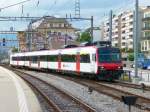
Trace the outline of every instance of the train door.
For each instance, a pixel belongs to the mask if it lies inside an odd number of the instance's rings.
[[[29,67],[31,67],[31,64],[32,58],[33,57],[29,56]]]
[[[80,52],[77,52],[76,59],[76,72],[79,73],[80,71]]]
[[[58,57],[58,71],[62,70],[61,69],[61,54],[59,52]]]
[[[94,53],[90,54],[91,59],[90,57],[91,62],[90,60],[91,64],[91,72],[95,73],[96,65],[96,55],[97,54]]]
[[[17,67],[19,64],[19,57],[17,55]]]
[[[37,56],[38,66],[39,69],[40,67],[40,56]]]

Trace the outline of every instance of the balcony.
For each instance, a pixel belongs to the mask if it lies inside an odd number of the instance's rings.
[[[150,27],[145,27],[141,29],[145,31],[146,30],[150,30]]]
[[[150,40],[150,36],[145,36],[147,37],[142,37],[142,40]]]
[[[150,21],[150,17],[146,17],[141,20],[145,21]]]

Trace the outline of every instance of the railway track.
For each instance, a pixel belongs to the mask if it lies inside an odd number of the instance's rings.
[[[53,86],[46,82],[40,79],[30,75],[30,74],[25,73],[15,69],[12,70],[17,74],[33,87],[46,99],[49,105],[51,110],[53,109],[54,111],[51,112],[96,112],[96,110],[84,103],[78,99],[72,96],[65,92],[60,90],[61,89],[54,87],[56,86]]]
[[[150,112],[150,99],[148,98],[143,97],[138,95],[136,95],[132,93],[128,92],[118,89],[115,88],[108,85],[106,85],[99,83],[95,81],[84,79],[78,78],[66,77],[59,75],[58,76],[66,79],[69,80],[73,81],[77,83],[85,86],[91,88],[89,89],[94,90],[100,93],[104,94],[120,101],[122,101],[122,96],[136,96],[138,98],[136,103],[135,106],[136,107],[140,109],[145,110],[145,112]]]
[[[112,84],[114,85],[118,85],[123,87],[127,87],[137,89],[143,89],[146,91],[150,91],[150,87],[148,86],[143,85],[142,83],[141,85],[129,83],[120,81],[114,81],[116,82]],[[142,87],[144,86],[144,88]]]
[[[79,84],[84,85],[84,86],[89,87],[90,91],[93,91],[94,90],[98,92],[109,96],[113,98],[123,102],[122,97],[123,96],[134,96],[138,98],[136,102],[135,106],[140,109],[147,111],[145,112],[150,112],[150,99],[148,98],[143,97],[139,95],[134,94],[129,92],[118,89],[117,89],[114,87],[108,86],[110,85],[105,85],[101,83],[99,83],[95,81],[83,79],[82,80],[77,78],[64,77],[67,79],[75,82]]]

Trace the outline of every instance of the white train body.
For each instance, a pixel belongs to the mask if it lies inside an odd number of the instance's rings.
[[[95,46],[90,46],[86,47],[66,48],[64,49],[52,50],[36,51],[30,52],[16,53],[11,55],[10,58],[10,66],[25,67],[37,69],[45,69],[52,70],[60,72],[71,72],[79,74],[81,73],[88,74],[99,77],[99,79],[104,79],[108,78],[113,79],[118,79],[121,74],[122,70],[122,65],[121,61],[120,52],[118,48],[106,47],[102,48],[98,48]]]
[[[94,56],[94,59],[92,59],[92,55],[95,56],[96,56],[96,47],[80,47],[78,48],[71,48],[55,50],[38,51],[30,52],[16,53],[11,55],[10,58],[10,64],[16,66],[23,66],[32,68],[43,69],[50,69],[54,70],[71,71],[78,72],[95,73],[96,75],[97,69],[97,64]],[[39,60],[41,56],[47,56],[52,55],[56,56],[61,55],[74,55],[76,59],[77,58],[77,54],[83,55],[87,55],[89,56],[89,60],[86,64],[86,62],[81,63],[80,61],[79,65],[76,61],[74,62],[68,62],[58,61],[58,60],[54,62],[49,61],[45,61]],[[20,60],[19,57],[29,57],[31,56],[37,56],[38,58],[39,59],[32,60],[28,60],[24,59]],[[13,57],[18,57],[18,59],[14,59],[13,61]],[[78,66],[80,67],[77,67]]]

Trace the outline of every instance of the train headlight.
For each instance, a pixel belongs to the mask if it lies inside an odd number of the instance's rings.
[[[102,66],[99,68],[104,69],[104,67]]]
[[[118,69],[122,69],[122,66],[118,66]]]

